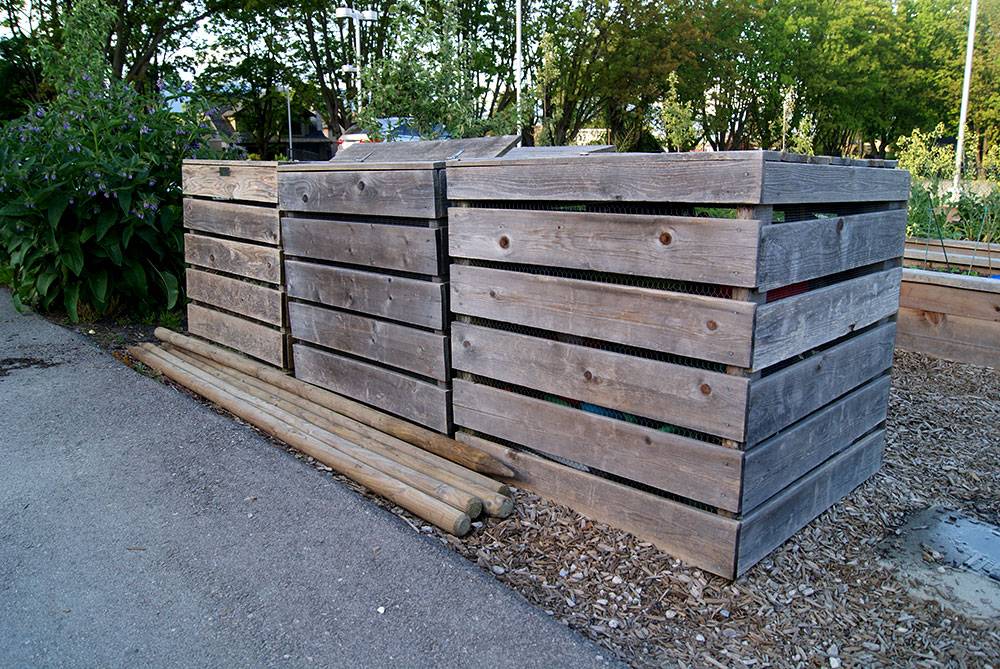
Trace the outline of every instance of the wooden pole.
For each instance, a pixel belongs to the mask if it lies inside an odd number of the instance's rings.
[[[387,458],[462,490],[479,499],[488,515],[501,518],[509,516],[513,509],[513,502],[510,498],[491,489],[479,485],[464,475],[470,473],[451,462],[422,450],[408,443],[352,420],[289,392],[214,362],[175,348],[172,353],[188,363],[243,389],[248,393],[266,402],[282,409],[325,430],[358,444]]]
[[[171,362],[162,355],[136,346],[128,350],[136,359],[254,425],[390,500],[410,512],[457,536],[462,536],[470,530],[471,522],[467,514],[401,480],[397,479],[322,442],[304,431],[291,422],[277,418],[274,414],[262,410]]]
[[[477,472],[512,479],[515,472],[495,458],[475,448],[432,431],[372,409],[362,404],[283,374],[279,371],[218,347],[163,328],[157,328],[154,335],[161,340],[252,376],[300,396],[385,433],[392,435],[437,455]]]

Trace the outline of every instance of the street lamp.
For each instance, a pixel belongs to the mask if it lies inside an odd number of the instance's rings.
[[[280,93],[284,93],[286,97],[286,103],[288,130],[288,150],[289,148],[288,161],[294,161],[293,152],[292,125],[291,100],[291,91],[290,86],[278,86],[276,90]]]
[[[379,12],[375,10],[365,10],[361,11],[345,6],[336,8],[335,13],[336,19],[348,19],[354,21],[354,55],[356,62],[355,66],[346,64],[341,67],[341,71],[355,73],[356,77],[357,101],[357,109],[360,113],[362,104],[361,59],[361,22],[375,22],[379,16]]]

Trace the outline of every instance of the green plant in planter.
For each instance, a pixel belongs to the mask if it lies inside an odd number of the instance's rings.
[[[16,305],[48,309],[61,305],[75,322],[84,304],[88,314],[100,315],[123,309],[137,313],[174,307],[180,297],[183,266],[183,243],[180,180],[182,158],[209,155],[210,130],[200,109],[178,85],[176,94],[165,93],[162,84],[143,94],[124,82],[110,78],[103,61],[85,56],[74,66],[54,51],[43,49],[43,61],[53,65],[45,70],[57,93],[48,104],[32,108],[29,113],[2,126],[0,139],[0,252],[13,270],[11,288]],[[67,23],[65,53],[80,53],[88,40],[103,39],[105,22],[114,19],[113,12],[96,0],[81,0]],[[101,49],[88,49],[82,53],[101,53]],[[188,99],[182,107],[178,95]]]

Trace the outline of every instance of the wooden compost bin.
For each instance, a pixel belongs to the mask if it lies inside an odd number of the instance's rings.
[[[457,437],[499,457],[518,473],[514,483],[643,537],[702,568],[729,577],[742,573],[877,470],[881,461],[905,231],[909,175],[880,162],[814,159],[760,151],[693,154],[619,154],[448,163],[454,413]]]
[[[292,164],[279,167],[279,197],[285,253],[285,270],[296,377],[445,433],[450,429],[450,379],[447,327],[444,171],[442,162],[346,163]]]
[[[277,162],[186,160],[182,169],[184,207],[186,282],[189,332],[284,369],[291,365],[281,263],[281,237],[277,205]]]
[[[923,353],[934,357],[992,367],[1000,367],[1000,280],[976,276],[969,276],[906,268],[903,272],[898,325],[897,346],[901,349]]]

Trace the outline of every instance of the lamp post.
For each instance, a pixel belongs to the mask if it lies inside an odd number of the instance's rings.
[[[291,100],[291,91],[290,86],[278,86],[277,91],[285,93],[286,101],[288,135],[288,161],[294,161],[293,152],[292,125]]]
[[[522,4],[522,0],[515,0],[515,51],[514,58],[517,126],[518,134],[523,135],[522,125],[523,121],[522,102],[521,103],[522,89]]]
[[[365,10],[361,11],[345,6],[336,8],[335,13],[336,19],[343,19],[354,20],[354,56],[356,63],[352,65],[348,64],[342,65],[341,71],[347,73],[354,73],[356,78],[357,112],[361,112],[362,102],[362,92],[361,69],[362,62],[361,51],[361,22],[375,22],[379,16],[379,12],[375,10]]]
[[[964,138],[968,107],[968,102],[973,60],[974,44],[978,0],[971,0],[966,52],[966,58],[960,110],[960,118],[956,150],[955,167],[953,186],[953,191],[956,198],[958,197],[964,153]]]

